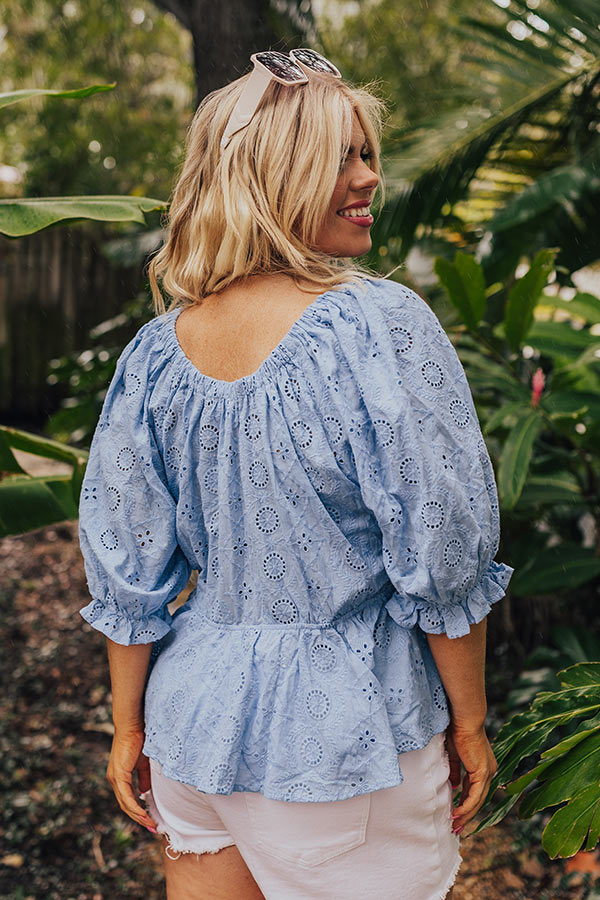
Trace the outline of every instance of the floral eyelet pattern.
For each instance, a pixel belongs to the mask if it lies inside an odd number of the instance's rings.
[[[427,360],[421,367],[421,373],[426,383],[432,387],[437,389],[441,388],[444,382],[444,372],[439,364],[432,360]]]
[[[290,624],[297,621],[298,617],[298,611],[295,605],[290,599],[280,598],[271,603],[271,612],[274,619],[281,624]]]
[[[118,469],[123,472],[128,472],[132,470],[136,461],[136,455],[134,451],[131,447],[124,447],[118,452],[116,463]]]
[[[254,460],[249,468],[248,476],[251,483],[254,487],[261,489],[265,488],[269,481],[269,473],[264,463],[259,460]]]
[[[273,551],[267,555],[263,561],[263,566],[265,574],[271,580],[276,581],[280,579],[285,575],[286,565],[284,557],[278,551]]]
[[[256,514],[255,521],[257,529],[264,534],[271,534],[276,531],[280,523],[280,518],[275,508],[269,506],[265,506],[260,508]]]
[[[398,354],[405,354],[411,350],[414,342],[412,335],[406,328],[396,325],[390,329],[390,333],[395,353]]]
[[[106,488],[107,500],[107,508],[110,513],[115,512],[119,507],[121,503],[121,493],[114,485],[110,485]]]
[[[232,382],[213,380],[194,367],[176,338],[177,308],[144,324],[119,357],[90,450],[80,500],[80,536],[91,600],[81,612],[85,620],[118,644],[153,644],[145,696],[146,754],[162,763],[166,775],[210,794],[257,790],[279,800],[317,802],[363,794],[399,783],[397,755],[422,746],[448,726],[448,704],[421,632],[465,634],[505,592],[512,569],[494,561],[499,539],[499,513],[494,474],[462,366],[428,304],[407,288],[385,279],[368,278],[328,291],[308,307],[255,373]],[[199,573],[190,594],[185,592],[191,571]]]

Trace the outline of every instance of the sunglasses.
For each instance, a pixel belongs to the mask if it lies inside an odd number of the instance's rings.
[[[220,143],[221,150],[225,149],[233,135],[248,125],[257,109],[264,94],[272,80],[285,85],[298,85],[307,83],[309,74],[315,72],[341,78],[341,73],[332,63],[318,53],[309,48],[292,50],[287,54],[275,51],[265,51],[253,54],[251,58],[254,68],[246,83],[227,124]]]

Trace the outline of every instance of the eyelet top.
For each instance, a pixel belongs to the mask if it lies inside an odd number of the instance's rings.
[[[80,611],[85,620],[118,644],[155,643],[145,694],[146,755],[160,762],[166,775],[209,793],[256,790],[273,799],[319,801],[342,799],[401,783],[398,754],[424,746],[448,725],[447,701],[431,656],[423,653],[422,632],[465,635],[504,593],[513,569],[494,560],[499,538],[498,503],[493,472],[464,372],[439,322],[421,298],[400,284],[369,278],[364,284],[326,292],[309,305],[255,373],[232,382],[214,379],[197,370],[175,337],[176,309],[145,324],[119,357],[92,443],[80,500],[80,541],[92,601]],[[197,585],[173,615],[169,604],[186,588],[191,570],[198,571]]]
[[[176,334],[176,322],[183,310],[182,306],[163,315],[166,323],[165,333],[165,352],[180,363],[192,383],[202,388],[207,396],[235,398],[254,391],[259,385],[263,385],[276,374],[282,365],[293,360],[294,354],[306,326],[310,320],[317,320],[327,308],[331,298],[335,295],[351,296],[351,290],[344,288],[329,290],[315,298],[303,311],[280,341],[253,373],[231,381],[213,378],[201,372],[185,353]]]

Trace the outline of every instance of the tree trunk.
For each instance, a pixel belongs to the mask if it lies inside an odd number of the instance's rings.
[[[175,15],[182,25],[190,30],[193,38],[193,60],[196,74],[197,96],[197,105],[206,94],[224,85],[248,71],[251,65],[249,60],[250,54],[266,49],[279,49],[280,41],[271,23],[269,0],[187,0],[154,0],[158,7]]]

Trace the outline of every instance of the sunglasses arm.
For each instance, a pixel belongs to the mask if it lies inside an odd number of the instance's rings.
[[[220,144],[221,150],[225,149],[234,134],[249,124],[272,78],[271,74],[262,67],[257,65],[250,75],[236,104],[225,129]]]

